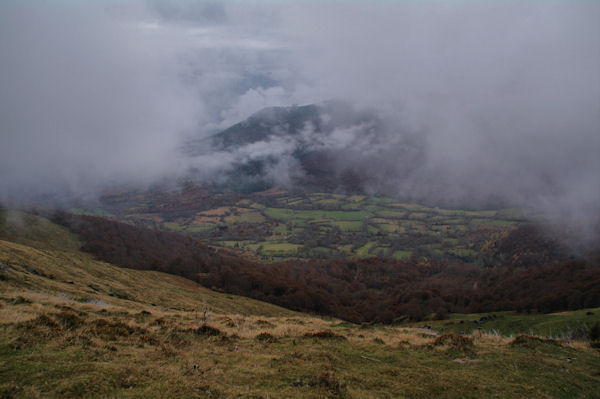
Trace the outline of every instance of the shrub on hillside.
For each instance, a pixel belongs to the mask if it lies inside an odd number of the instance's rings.
[[[196,330],[197,335],[210,336],[223,336],[224,334],[218,329],[209,325],[204,324]]]
[[[64,325],[68,329],[74,329],[80,326],[84,323],[83,319],[74,313],[66,311],[64,311],[55,315],[59,322]]]
[[[323,330],[325,331],[321,331],[313,333],[307,333],[306,332],[305,337],[320,339],[335,340],[346,340],[346,337],[336,334],[333,332],[329,330]]]
[[[275,337],[271,334],[267,332],[263,332],[259,334],[255,337],[255,338],[260,341],[268,343],[272,343],[277,342],[277,338]]]

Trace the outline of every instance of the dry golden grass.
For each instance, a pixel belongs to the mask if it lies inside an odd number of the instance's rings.
[[[155,307],[88,304],[70,300],[57,296],[21,290],[3,294],[1,299],[3,320],[0,329],[1,392],[4,397],[198,397],[311,398],[334,397],[346,398],[424,397],[552,397],[561,389],[590,396],[599,377],[593,377],[594,365],[599,366],[598,353],[586,346],[572,347],[559,345],[532,347],[514,347],[508,339],[482,334],[471,337],[473,344],[466,351],[446,342],[436,345],[437,338],[427,331],[415,328],[350,326],[333,320],[301,315],[286,317],[209,313],[205,325],[197,313]],[[329,333],[346,339],[328,339]],[[569,374],[559,372],[564,365]],[[548,385],[552,377],[559,382]]]
[[[89,303],[99,302],[117,306],[139,309],[146,307],[179,311],[186,313],[202,312],[205,306],[212,313],[229,313],[247,315],[293,316],[297,313],[270,304],[245,298],[217,293],[184,278],[158,272],[126,269],[95,260],[87,253],[38,249],[5,241],[0,241],[0,263],[7,265],[10,269],[6,273],[6,280],[0,282],[3,292],[27,290],[34,292],[45,292],[56,297],[78,302]]]
[[[526,345],[511,345],[512,340],[480,331],[465,339],[473,343],[463,347],[441,338],[433,330],[395,326],[357,326],[334,319],[309,316],[245,298],[213,292],[182,278],[159,273],[123,269],[98,261],[81,252],[34,248],[0,240],[0,264],[5,265],[0,282],[0,398],[79,398],[90,397],[151,398],[368,398],[561,397],[597,397],[596,389],[600,382],[600,355],[585,342],[560,342],[550,345],[533,341]]]

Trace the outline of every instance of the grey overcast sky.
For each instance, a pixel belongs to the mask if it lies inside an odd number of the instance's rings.
[[[598,208],[600,194],[600,1],[509,1],[207,1],[177,0],[56,2],[3,0],[0,5],[0,194],[39,194],[45,192],[89,192],[111,183],[149,183],[158,178],[174,176],[192,166],[213,170],[210,157],[191,161],[180,155],[179,148],[185,137],[204,137],[239,121],[266,106],[316,103],[340,98],[358,109],[373,109],[401,131],[422,134],[426,147],[422,169],[409,183],[398,181],[398,190],[434,190],[443,196],[467,198],[478,194],[502,196],[557,209]],[[428,180],[434,187],[418,188]]]

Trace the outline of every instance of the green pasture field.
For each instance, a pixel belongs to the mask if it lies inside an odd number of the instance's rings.
[[[364,257],[369,255],[369,251],[376,246],[377,243],[375,242],[369,242],[363,246],[359,248],[355,251],[358,256]]]
[[[336,221],[331,223],[333,224],[332,225],[337,227],[341,229],[343,231],[359,231],[362,227],[364,222],[360,221]]]
[[[238,215],[232,215],[225,217],[225,221],[227,224],[238,223],[264,223],[267,219],[261,213],[257,212],[244,212]]]
[[[262,246],[262,254],[267,255],[279,255],[281,256],[294,254],[299,248],[302,248],[302,246],[297,244],[283,243],[276,243],[265,241],[265,242],[250,244],[246,246],[249,250],[257,251]]]
[[[205,223],[207,224],[194,225],[186,227],[185,232],[190,233],[205,233],[211,231],[212,231],[217,227],[215,224],[209,223]]]
[[[410,258],[412,254],[412,252],[410,251],[396,251],[393,253],[393,257],[397,259],[401,259],[405,260]]]
[[[163,228],[192,234],[199,239],[215,245],[224,241],[246,241],[252,244],[293,244],[293,250],[271,250],[272,257],[310,257],[311,253],[318,253],[320,257],[338,256],[339,248],[355,248],[347,252],[348,256],[362,257],[380,255],[398,257],[397,253],[409,252],[411,257],[434,257],[440,260],[478,262],[480,247],[485,241],[504,234],[525,221],[529,216],[544,217],[525,210],[513,208],[476,210],[450,209],[398,202],[388,198],[324,193],[304,194],[275,190],[264,194],[250,194],[232,201],[226,192],[215,193],[212,209],[208,209],[201,203],[201,213],[207,215],[220,213],[224,209],[229,210],[209,222],[198,224],[193,222],[198,210],[176,211],[177,223],[159,209],[153,213],[148,211],[149,204],[142,205],[128,200],[122,209],[116,206],[90,210],[78,209],[79,213],[102,213],[127,222],[146,223],[153,227],[152,221],[168,220],[161,224]],[[478,243],[474,248],[472,238],[478,236]],[[305,250],[298,252],[294,249],[300,245]],[[372,243],[372,247],[365,248],[366,243]]]
[[[353,211],[361,209],[362,205],[359,203],[346,203],[339,207],[343,210],[349,211]]]
[[[163,227],[169,230],[178,231],[183,231],[184,229],[184,227],[179,224],[175,222],[166,222],[162,224]]]
[[[482,331],[499,335],[505,337],[510,337],[520,334],[525,334],[557,339],[584,338],[590,328],[596,323],[600,323],[600,308],[545,314],[532,314],[512,312],[501,312],[477,314],[450,314],[448,320],[438,321],[428,321],[427,324],[439,331],[471,334],[476,331]],[[409,323],[405,325],[415,326],[419,323]]]
[[[376,212],[378,216],[391,219],[399,219],[406,218],[408,214],[407,212],[396,210],[390,210],[384,209]]]

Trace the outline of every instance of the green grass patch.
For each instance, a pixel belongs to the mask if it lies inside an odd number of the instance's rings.
[[[287,206],[293,207],[298,206],[307,202],[305,199],[295,199],[293,200],[289,200],[291,201],[287,202]]]
[[[401,204],[401,206],[405,209],[412,211],[429,211],[429,212],[433,211],[433,209],[422,205],[416,204]]]
[[[264,212],[266,216],[272,219],[281,220],[288,220],[294,218],[295,218],[295,213],[293,210],[284,208],[266,208],[265,207]]]
[[[220,245],[226,247],[233,248],[240,248],[245,245],[245,242],[243,241],[239,241],[225,240],[227,241],[223,241],[219,242]]]
[[[407,217],[408,213],[406,212],[395,210],[381,210],[376,212],[377,215],[386,218],[403,218]]]
[[[441,215],[448,216],[464,216],[466,212],[463,210],[459,210],[441,209],[437,208],[436,207],[435,212]]]
[[[288,223],[291,223],[293,227],[306,227],[308,223],[307,224],[307,220],[303,219],[294,218],[288,220]]]
[[[371,197],[370,200],[374,202],[383,203],[391,203],[393,200],[387,197]]]
[[[340,202],[336,199],[320,199],[316,201],[313,201],[312,205],[318,207],[332,208],[335,207],[340,206]]]
[[[411,219],[425,219],[431,216],[430,214],[422,212],[413,212],[408,214],[408,218]]]
[[[355,252],[358,256],[363,257],[370,256],[370,250],[375,247],[377,243],[373,241],[367,243],[363,246],[355,250]]]
[[[165,222],[161,225],[165,228],[169,230],[176,231],[183,231],[184,229],[184,227],[179,224],[175,222]]]
[[[396,224],[386,223],[381,223],[383,224],[378,224],[378,227],[384,231],[390,233],[398,233],[403,234],[407,231],[406,230],[403,226],[400,226]]]
[[[314,258],[330,258],[331,256],[338,255],[339,253],[337,249],[338,248],[331,248],[323,246],[318,246],[316,247],[310,248],[305,250],[309,257]]]
[[[338,246],[337,249],[339,251],[350,254],[352,251],[352,246],[353,245],[350,244],[346,245]]]
[[[478,314],[452,314],[449,321],[432,322],[438,330],[445,332],[461,332],[470,333],[478,329],[494,332],[506,337],[521,334],[535,335],[549,338],[566,339],[586,339],[585,332],[595,323],[600,321],[600,308],[545,314],[531,314],[512,312],[501,312]]]
[[[55,224],[46,218],[18,211],[6,210],[0,210],[0,239],[8,239],[15,242],[36,248],[47,249],[67,249],[77,251],[83,244],[76,235],[72,233],[66,228]]]
[[[389,224],[394,222],[389,220],[390,219],[379,217],[374,217],[369,220],[370,223],[379,224]]]
[[[327,211],[322,213],[326,216],[325,217],[333,219],[337,221],[361,221],[374,215],[369,212],[363,211]]]
[[[410,251],[394,251],[392,255],[394,259],[408,260],[412,256],[412,252]]]
[[[196,224],[185,228],[185,231],[189,233],[201,233],[205,232],[212,231],[217,228],[216,224],[207,223],[205,224]]]
[[[262,246],[262,253],[266,255],[278,255],[294,253],[300,248],[304,246],[297,244],[285,243],[260,242],[262,243],[250,244],[245,247],[255,251]]]
[[[342,211],[343,210],[350,210],[348,211],[358,210],[362,209],[363,205],[362,203],[346,203],[341,206]]]
[[[279,225],[273,228],[273,232],[277,234],[283,235],[291,233],[293,231],[293,227],[292,229],[288,229],[288,226],[285,224],[279,224]]]
[[[263,211],[269,218],[286,221],[292,219],[314,220],[325,219],[332,219],[338,221],[347,221],[360,220],[360,221],[373,215],[371,213],[363,211],[338,211],[316,210],[295,210],[283,208],[268,208]]]
[[[427,225],[424,223],[420,221],[412,220],[404,220],[399,222],[399,224],[407,229],[407,230],[411,229],[420,232],[425,232],[429,230]]]
[[[448,253],[462,260],[467,261],[473,260],[476,256],[477,254],[475,250],[469,249],[458,248],[450,250],[449,249]]]
[[[362,221],[336,221],[331,224],[339,228],[343,231],[358,231],[362,229],[363,223]]]
[[[264,223],[267,219],[261,213],[257,212],[245,212],[238,215],[231,215],[224,218],[227,223]]]
[[[483,210],[479,211],[466,211],[465,214],[466,216],[477,217],[488,218],[492,218],[496,216],[497,212],[496,210]]]

